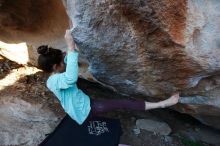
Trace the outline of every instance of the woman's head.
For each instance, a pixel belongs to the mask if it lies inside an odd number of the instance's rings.
[[[63,59],[63,54],[61,50],[55,49],[52,48],[45,45],[41,46],[37,49],[38,54],[40,54],[40,56],[38,58],[38,67],[44,71],[49,73],[56,72],[64,72],[65,70],[65,65]]]

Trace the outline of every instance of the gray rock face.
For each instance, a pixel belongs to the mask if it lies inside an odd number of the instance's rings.
[[[171,129],[167,123],[166,125],[166,123],[153,120],[147,119],[140,119],[136,121],[136,124],[137,128],[146,130],[152,132],[162,135],[169,135],[171,133]]]
[[[56,126],[58,122],[57,116],[54,115],[51,111],[42,109],[42,105],[38,104],[32,104],[18,98],[14,97],[3,97],[7,99],[1,100],[0,101],[0,135],[0,141],[1,145],[37,145],[45,138],[45,134],[51,133],[54,129]]]
[[[220,122],[219,106],[220,99],[217,93],[219,93],[219,79],[220,63],[219,28],[220,20],[216,19],[220,16],[220,1],[194,0],[163,0],[159,1],[155,0],[138,0],[134,1],[126,0],[111,0],[103,1],[87,0],[83,1],[77,0],[67,0],[67,11],[74,24],[73,35],[82,54],[85,55],[90,65],[89,69],[96,79],[108,85],[112,86],[117,90],[122,93],[134,96],[140,96],[165,97],[176,91],[181,91],[183,104],[177,107],[179,111],[191,114],[207,124],[220,128],[205,117],[210,116]]]

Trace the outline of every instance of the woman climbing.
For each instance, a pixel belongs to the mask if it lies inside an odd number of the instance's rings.
[[[163,108],[174,105],[174,104],[178,103],[179,98],[179,94],[174,94],[169,98],[165,100],[155,103],[138,100],[101,100],[91,99],[84,93],[78,88],[76,84],[78,76],[78,53],[75,48],[75,44],[73,39],[71,35],[71,31],[66,29],[65,39],[68,47],[68,51],[65,57],[61,50],[50,48],[46,46],[40,46],[37,51],[40,55],[38,59],[38,64],[41,69],[51,74],[47,81],[47,87],[56,95],[65,111],[69,116],[79,124],[82,124],[87,118],[89,114],[95,115],[99,113],[111,111],[115,109],[121,109],[144,110],[148,110],[158,108]]]

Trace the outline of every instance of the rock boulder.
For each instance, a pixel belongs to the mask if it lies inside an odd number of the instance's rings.
[[[77,0],[67,0],[67,12],[74,24],[73,35],[82,54],[85,55],[89,63],[89,71],[93,74],[95,78],[104,83],[113,87],[118,91],[125,94],[137,97],[142,96],[150,96],[155,98],[168,96],[177,91],[181,91],[181,96],[183,96],[181,100],[182,104],[175,108],[182,112],[191,114],[207,124],[220,128],[216,123],[220,123],[220,101],[219,94],[220,52],[220,44],[219,29],[220,20],[216,19],[220,16],[220,1],[196,0],[137,0],[133,1],[127,0],[103,0],[99,1],[93,0],[87,0],[83,1]]]

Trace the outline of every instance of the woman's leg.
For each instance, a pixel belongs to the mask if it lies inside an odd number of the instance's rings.
[[[113,99],[97,100],[95,99],[91,101],[91,112],[94,114],[102,113],[111,111],[117,109],[124,109],[141,110],[145,110],[145,102],[141,100],[142,101],[137,100],[133,100],[119,99]]]
[[[153,103],[151,102],[145,102],[145,110],[147,110],[159,108],[163,108],[171,106],[177,104],[179,100],[179,93],[175,93],[177,94],[174,94],[169,98],[165,100],[158,102]]]
[[[163,108],[174,105],[174,104],[178,103],[179,98],[179,94],[175,94],[168,99],[159,102],[151,103],[153,102],[148,102],[141,100],[129,100],[123,99],[113,100],[115,99],[107,100],[92,100],[91,103],[91,112],[94,114],[102,113],[111,111],[117,109],[123,109],[140,110],[148,110],[158,108]]]

